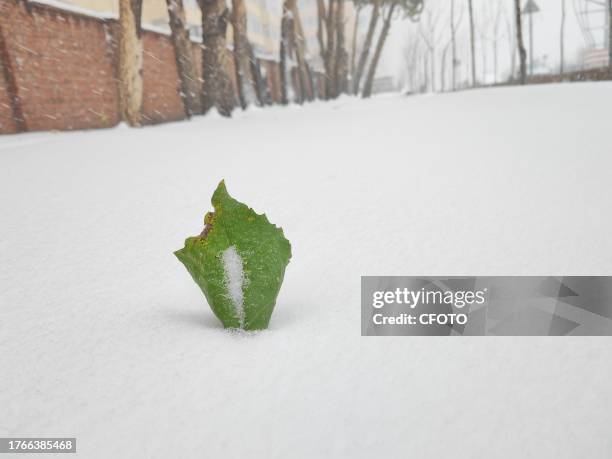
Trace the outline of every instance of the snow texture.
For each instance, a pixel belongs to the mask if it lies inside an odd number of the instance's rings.
[[[217,115],[154,127],[2,136],[0,144],[0,436],[77,436],[80,458],[280,458],[351,457],[602,459],[612,458],[612,341],[606,337],[506,338],[360,337],[360,275],[612,275],[612,204],[610,122],[612,83],[572,84],[468,91],[454,94],[416,97],[386,96],[364,101],[348,98],[290,108],[251,109],[228,120]],[[211,312],[196,285],[173,255],[187,234],[200,234],[202,213],[210,209],[210,194],[223,177],[234,195],[283,228],[294,252],[268,330],[253,334],[227,333]]]
[[[236,250],[235,246],[231,246],[222,253],[222,261],[224,269],[227,290],[236,312],[236,316],[239,320],[240,328],[244,328],[245,319],[244,302],[243,289],[245,277],[244,275],[242,259]]]

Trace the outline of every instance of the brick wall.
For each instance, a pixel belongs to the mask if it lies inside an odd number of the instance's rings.
[[[181,119],[185,117],[185,110],[180,95],[180,82],[175,60],[173,45],[167,36],[143,30],[143,81],[144,85],[143,110],[143,117],[145,122],[154,123]]]
[[[115,67],[111,37],[112,27],[106,21],[76,14],[71,14],[45,6],[13,0],[0,0],[0,26],[9,54],[8,62],[15,78],[25,124],[29,130],[77,129],[112,126],[118,122],[117,87],[115,80]],[[0,132],[6,132],[3,127]]]
[[[9,66],[15,80],[26,131],[100,128],[114,126],[120,121],[117,78],[117,40],[119,28],[116,20],[90,16],[22,0],[0,0],[0,33],[5,42],[8,58],[0,63]],[[170,36],[146,30],[143,33],[144,60],[143,65],[144,92],[143,103],[143,118],[148,124],[183,119],[185,114],[179,92],[180,84]],[[18,132],[18,124],[13,120],[9,87],[0,69],[0,134]],[[192,47],[197,69],[201,72],[201,46],[193,42]],[[270,68],[278,66],[271,62],[266,64]],[[227,59],[232,65],[234,59]],[[229,69],[233,78],[233,69]]]

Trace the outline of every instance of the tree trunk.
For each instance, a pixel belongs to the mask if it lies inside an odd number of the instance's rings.
[[[230,14],[224,0],[198,0],[199,5],[202,12],[202,62],[203,68],[202,103],[203,113],[208,112],[212,107],[216,107],[221,116],[230,116],[235,104],[234,92],[228,72],[228,53],[226,45],[226,38],[227,26]]]
[[[448,44],[443,50],[441,60],[440,78],[441,82],[440,84],[441,92],[445,92],[446,88],[446,62],[447,58]]]
[[[435,48],[431,47],[430,50],[431,59],[430,61],[431,79],[432,91],[434,94],[437,90],[436,81],[436,67],[435,65],[436,61]]]
[[[534,75],[534,47],[533,24],[533,13],[531,13],[527,16],[529,16],[529,75]]]
[[[486,43],[484,37],[485,36],[481,36],[481,48],[480,52],[482,59],[482,76],[481,80],[482,84],[486,84],[487,82],[487,50]]]
[[[27,126],[22,109],[21,100],[18,93],[18,87],[11,59],[8,51],[8,47],[4,37],[4,33],[0,24],[0,67],[2,70],[2,75],[9,100],[12,120],[17,132],[23,132],[27,131]]]
[[[201,88],[196,69],[192,59],[191,44],[186,26],[185,14],[182,0],[167,0],[167,6],[169,17],[169,21],[176,62],[181,88],[181,96],[187,118],[201,112],[201,101],[200,96]]]
[[[493,56],[494,78],[494,84],[497,84],[499,80],[498,76],[499,74],[499,45],[500,27],[502,16],[502,8],[498,4],[494,12],[495,16],[493,24]]]
[[[261,77],[255,69],[251,60],[251,56],[252,50],[247,33],[247,18],[244,0],[232,0],[232,10],[234,37],[234,58],[236,70],[236,81],[238,85],[240,100],[240,104],[243,109],[255,98],[260,106],[263,106],[261,95],[260,79]]]
[[[249,60],[251,75],[252,75],[255,93],[257,100],[259,106],[263,106],[267,104],[267,97],[266,93],[267,87],[266,83],[263,79],[258,61],[254,54],[252,47],[247,40],[247,49]]]
[[[312,80],[312,75],[308,64],[306,60],[305,51],[305,40],[301,18],[297,3],[297,0],[290,0],[289,5],[292,18],[292,26],[293,48],[295,52],[298,65],[299,76],[303,99],[312,101],[314,98],[314,84]]]
[[[494,68],[494,84],[497,84],[498,80],[498,45],[497,36],[496,36],[493,42],[493,48]]]
[[[290,73],[293,84],[294,90],[294,101],[298,104],[303,104],[304,100],[304,89],[303,89],[301,76],[298,68],[292,68]]]
[[[289,21],[288,0],[284,0],[283,5],[281,24],[281,40],[280,45],[279,68],[280,80],[281,104],[286,105],[288,104],[287,86],[287,59],[288,47]]]
[[[296,47],[296,42],[297,44],[295,21],[292,10],[290,9],[289,18],[287,23],[288,31],[288,55],[292,57],[292,60],[298,64],[297,66],[290,69],[291,80],[293,84],[294,92],[294,101],[299,104],[303,103],[305,99],[305,91],[302,73],[300,70],[300,65],[298,61],[298,53]],[[290,3],[294,0],[288,0],[289,7],[291,8]]]
[[[365,82],[362,97],[367,98],[371,96],[372,92],[374,79],[377,67],[391,24],[392,16],[397,3],[395,1],[390,5],[388,13],[384,21],[384,24],[379,37],[375,52],[370,65],[366,81]]]
[[[424,91],[422,92],[428,92],[429,88],[429,60],[428,62],[429,53],[427,50],[424,54],[423,59],[423,83]]]
[[[454,15],[455,17],[455,0],[451,0],[451,33],[452,58],[452,86],[451,84],[452,91],[456,91],[456,69],[457,65],[456,54],[456,29]]]
[[[522,22],[520,0],[514,0],[515,11],[516,31],[517,43],[518,51],[520,59],[520,84],[524,85],[526,82],[526,74],[527,70],[526,63],[526,51],[524,45],[523,39]]]
[[[119,16],[120,32],[119,55],[120,103],[122,119],[132,126],[140,126],[142,121],[143,85],[142,69],[143,61],[143,52],[141,32],[141,14],[142,0],[119,0]]]
[[[246,20],[246,10],[244,6],[244,0],[232,0],[232,27],[234,42],[234,67],[236,74],[236,87],[238,90],[238,102],[244,111],[249,103],[247,96],[247,80],[249,80],[249,57],[247,51],[246,40],[247,42],[246,29],[247,25]]]
[[[366,36],[360,55],[357,67],[353,89],[355,95],[359,93],[359,89],[362,76],[365,69],[375,31],[380,14],[380,0],[374,0],[373,8]]]
[[[566,8],[565,0],[561,0],[561,17],[560,40],[560,61],[559,73],[562,77],[564,73],[565,37],[565,32]]]
[[[335,75],[334,75],[336,95],[347,92],[348,78],[348,55],[345,46],[345,37],[344,10],[345,0],[337,0],[336,26],[335,24],[337,38],[336,42],[335,59],[336,63],[335,68]]]
[[[351,50],[350,76],[351,80],[351,90],[354,94],[354,86],[356,70],[356,63],[357,41],[358,31],[361,8],[359,7],[356,11],[353,32]]]
[[[512,27],[512,21],[508,21],[507,23],[508,41],[509,39],[508,47],[510,54],[510,76],[509,80],[511,81],[515,78],[516,70],[516,57],[517,53],[516,40],[516,34]]]
[[[326,56],[326,51],[327,47],[325,42],[324,33],[325,26],[326,22],[326,10],[324,0],[317,0],[317,38],[319,46],[319,51],[322,61],[325,65],[327,57]],[[326,89],[326,85],[323,85],[322,90],[320,92],[319,97],[324,99],[327,98]]]
[[[326,95],[327,99],[336,98],[335,66],[335,40],[336,36],[335,29],[335,17],[337,9],[334,5],[335,1],[333,0],[329,0],[326,19],[327,41],[327,45],[325,62],[326,84]]]
[[[612,79],[612,0],[608,0],[608,45],[609,57],[609,74]]]
[[[470,41],[471,63],[471,69],[472,85],[475,86],[476,84],[476,68],[475,45],[475,33],[474,28],[473,7],[472,0],[468,0],[469,19],[470,31]]]

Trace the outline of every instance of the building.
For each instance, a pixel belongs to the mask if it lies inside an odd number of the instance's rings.
[[[245,0],[245,5],[247,12],[247,21],[248,37],[256,56],[261,59],[278,61],[280,50],[280,29],[283,0]],[[317,37],[318,21],[317,1],[312,0],[297,0],[302,28],[306,41],[306,54],[309,61],[315,69],[322,71],[322,65]],[[143,5],[142,18],[143,24],[169,31],[166,0],[144,0]],[[118,16],[118,0],[47,0],[56,3],[63,3],[101,13]],[[193,38],[201,36],[201,14],[196,0],[184,0],[186,19]],[[347,2],[345,8],[346,34],[347,45],[352,40],[355,11],[352,2]],[[232,43],[231,27],[228,31],[228,43]]]

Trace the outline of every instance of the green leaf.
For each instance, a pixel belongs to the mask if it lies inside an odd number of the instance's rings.
[[[187,269],[204,294],[212,310],[226,328],[241,328],[247,330],[267,329],[283,280],[285,271],[291,257],[291,245],[284,235],[282,230],[269,222],[265,214],[259,215],[246,205],[234,199],[228,194],[224,181],[221,181],[212,197],[213,212],[207,213],[204,220],[206,226],[200,235],[186,239],[184,248],[174,253]]]

